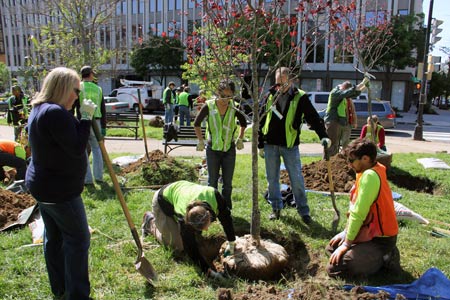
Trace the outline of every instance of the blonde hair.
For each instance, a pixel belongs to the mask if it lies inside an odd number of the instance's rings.
[[[196,230],[201,231],[205,228],[205,225],[211,222],[211,216],[209,211],[204,206],[202,201],[196,200],[188,205],[186,211],[185,222],[190,225]]]
[[[44,79],[41,91],[37,94],[36,98],[32,102],[33,106],[47,102],[52,102],[60,105],[64,105],[68,100],[75,87],[79,84],[80,80],[79,76],[75,70],[64,67],[57,67],[50,72]]]

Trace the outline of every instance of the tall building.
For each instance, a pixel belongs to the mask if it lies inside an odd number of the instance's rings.
[[[92,11],[92,17],[97,9],[109,9],[113,12],[109,20],[100,26],[95,33],[95,37],[98,43],[108,49],[118,49],[123,51],[107,64],[100,66],[101,72],[99,83],[107,93],[117,86],[117,78],[122,77],[136,79],[134,71],[130,66],[130,53],[134,46],[144,40],[149,32],[158,35],[164,34],[173,35],[178,29],[182,40],[185,32],[192,32],[195,24],[201,24],[203,12],[201,6],[202,0],[111,0],[104,2],[111,5],[100,4]],[[45,0],[1,0],[0,5],[1,23],[0,30],[4,30],[0,37],[0,60],[2,56],[2,48],[5,55],[4,60],[14,76],[26,64],[26,60],[31,58],[39,64],[46,64],[46,57],[38,56],[33,52],[33,46],[29,36],[41,38],[40,27],[44,24],[59,21],[57,13],[46,15]],[[328,39],[324,39],[315,46],[313,53],[309,55],[302,67],[301,88],[307,91],[328,91],[338,84],[345,80],[355,81],[362,76],[354,68],[355,63],[354,58],[346,56],[339,52],[333,47]],[[422,12],[422,0],[361,0],[356,1],[358,9],[368,18],[383,15],[401,15],[416,14]],[[388,85],[391,90],[389,97],[392,105],[400,110],[408,110],[413,96],[414,86],[411,79],[415,74],[415,69],[408,68],[393,73]],[[375,73],[377,79],[371,82],[371,86],[375,97],[381,97],[382,90],[386,88],[385,73]],[[298,1],[292,0],[287,0],[285,6],[288,14],[296,14],[295,7]],[[180,82],[180,78],[175,76],[166,79]],[[274,0],[264,0],[269,4]]]

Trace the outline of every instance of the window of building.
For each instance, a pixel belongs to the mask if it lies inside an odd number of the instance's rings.
[[[409,10],[407,9],[399,9],[398,11],[398,15],[400,15],[404,16],[409,15]]]
[[[168,0],[168,9],[171,10],[175,10],[175,0]]]
[[[163,5],[163,1],[161,0],[157,0],[157,4],[156,11],[161,12],[162,10]]]

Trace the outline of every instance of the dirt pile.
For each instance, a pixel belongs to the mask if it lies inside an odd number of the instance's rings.
[[[327,162],[325,160],[322,160],[303,165],[302,172],[305,182],[305,188],[309,190],[322,191],[329,191],[329,186]],[[335,192],[349,192],[355,181],[355,172],[348,165],[344,156],[339,154],[330,158],[334,187]],[[288,174],[286,170],[282,170],[280,176],[282,183],[289,185],[290,183]]]
[[[17,221],[19,213],[23,211],[23,210],[36,204],[36,200],[32,196],[28,194],[17,194],[7,190],[0,189],[0,228],[3,228],[12,223]]]
[[[185,180],[194,182],[198,182],[198,166],[194,165],[194,164],[184,160],[165,155],[162,151],[156,150],[149,153],[149,158],[144,157],[122,169],[121,174],[125,176],[130,186],[137,185],[163,185],[180,180]]]

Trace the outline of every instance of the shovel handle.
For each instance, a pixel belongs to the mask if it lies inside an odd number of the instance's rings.
[[[133,237],[139,249],[139,252],[142,253],[142,246],[139,237],[128,208],[125,201],[121,188],[115,173],[113,169],[111,161],[105,147],[103,135],[102,135],[98,126],[97,122],[92,121],[92,126],[97,140],[102,153],[103,159],[106,165],[110,175],[116,193],[129,226]]]

